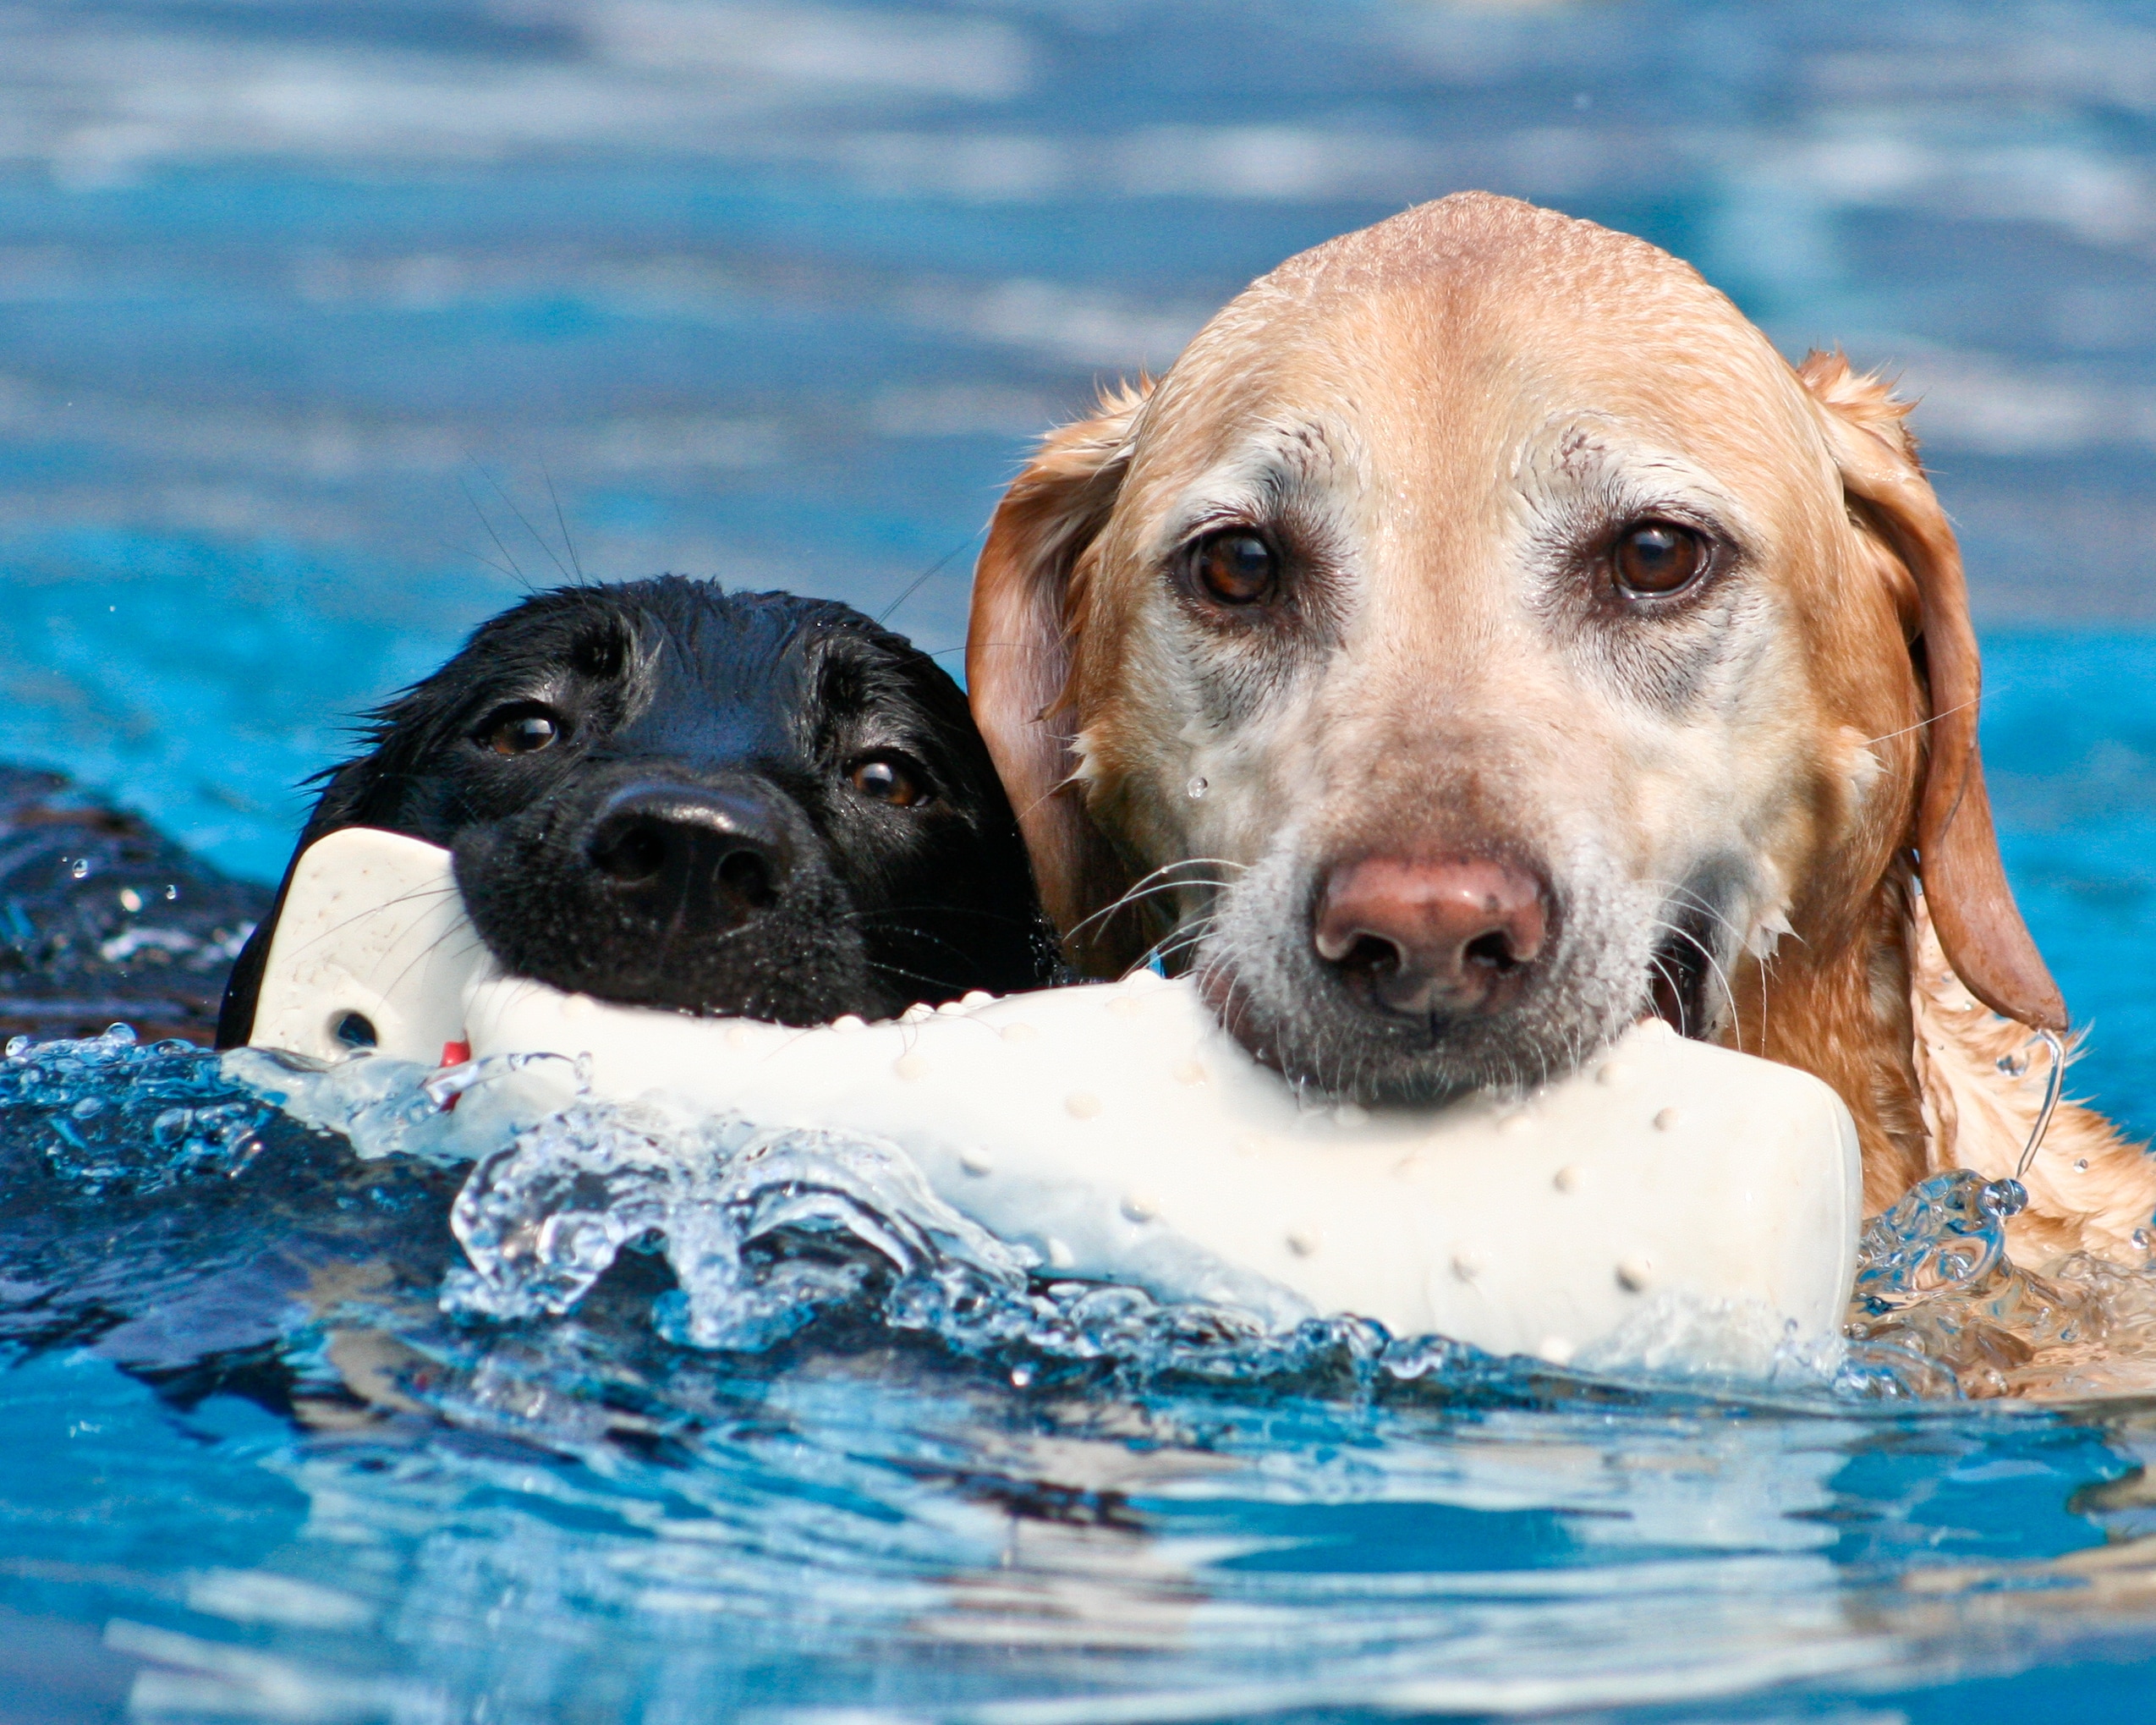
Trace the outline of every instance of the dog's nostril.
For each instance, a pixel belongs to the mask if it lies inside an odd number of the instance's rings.
[[[1399,948],[1391,942],[1373,935],[1363,934],[1356,938],[1345,953],[1332,962],[1341,971],[1375,980],[1396,974],[1402,967],[1402,955]]]
[[[590,849],[593,863],[604,873],[619,882],[633,885],[650,881],[661,872],[667,860],[667,840],[663,827],[650,819],[634,819],[611,824],[599,834]]]
[[[721,889],[735,898],[754,909],[765,909],[776,902],[778,895],[769,859],[760,851],[745,848],[733,850],[721,859],[716,871]]]
[[[1516,969],[1519,962],[1509,937],[1503,931],[1492,931],[1467,943],[1462,953],[1468,962],[1501,972]]]

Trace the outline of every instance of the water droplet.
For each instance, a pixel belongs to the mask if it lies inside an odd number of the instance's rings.
[[[90,873],[91,865],[88,858],[80,858],[73,860],[69,868],[69,873],[72,878],[78,881],[86,878]]]
[[[1200,1061],[1193,1058],[1181,1063],[1174,1071],[1173,1077],[1177,1083],[1188,1086],[1194,1086],[1206,1083],[1208,1074],[1205,1068]]]
[[[1566,1338],[1553,1335],[1544,1338],[1535,1350],[1538,1356],[1547,1363],[1561,1367],[1569,1364],[1576,1350],[1573,1343]]]
[[[976,1147],[968,1149],[960,1155],[960,1166],[967,1174],[976,1177],[985,1177],[993,1171],[995,1164],[992,1156],[986,1150]]]
[[[1186,794],[1189,799],[1195,801],[1204,799],[1209,788],[1208,780],[1201,776],[1194,776],[1187,783]]]
[[[122,889],[118,895],[118,902],[123,909],[131,914],[141,912],[145,902],[140,893],[131,886]]]
[[[2089,1164],[2087,1158],[2080,1158],[2076,1160],[2073,1165],[2076,1173],[2087,1173]]]
[[[1314,1230],[1298,1228],[1289,1232],[1285,1239],[1289,1249],[1296,1256],[1306,1258],[1314,1255],[1319,1249],[1320,1242],[1319,1234]]]
[[[1451,1261],[1452,1272],[1457,1279],[1463,1283],[1473,1283],[1487,1267],[1486,1261],[1481,1254],[1471,1249],[1462,1249],[1454,1254]]]
[[[1023,1364],[1012,1366],[1008,1376],[1013,1387],[1022,1389],[1029,1387],[1034,1380],[1034,1371],[1031,1366]]]
[[[1158,1201],[1151,1194],[1142,1192],[1132,1192],[1123,1198],[1121,1207],[1125,1217],[1133,1222],[1142,1222],[1153,1219],[1159,1212]]]
[[[1577,1191],[1585,1183],[1585,1170],[1576,1165],[1568,1165],[1559,1169],[1553,1177],[1553,1187],[1560,1193],[1570,1194]]]
[[[1616,1278],[1621,1287],[1633,1293],[1643,1292],[1651,1283],[1653,1279],[1653,1261],[1646,1255],[1634,1255],[1619,1261],[1616,1267]]]
[[[1081,1091],[1070,1094],[1066,1099],[1065,1105],[1067,1110],[1073,1118],[1083,1120],[1097,1117],[1101,1111],[1102,1105],[1099,1096],[1090,1092]]]
[[[833,1020],[830,1027],[833,1031],[843,1035],[853,1034],[866,1028],[866,1021],[858,1014],[848,1014],[840,1016]]]
[[[1616,1088],[1623,1086],[1631,1077],[1631,1069],[1624,1063],[1613,1060],[1604,1064],[1596,1074],[1597,1083],[1605,1087]]]
[[[1673,1106],[1663,1108],[1654,1116],[1653,1124],[1659,1130],[1667,1132],[1674,1129],[1681,1123],[1683,1116],[1680,1109]]]
[[[891,1069],[894,1074],[903,1081],[913,1082],[924,1078],[930,1071],[930,1064],[919,1053],[906,1053],[894,1062]]]

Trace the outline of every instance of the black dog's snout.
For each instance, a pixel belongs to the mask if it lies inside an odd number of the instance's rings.
[[[688,926],[721,928],[737,924],[777,903],[793,869],[793,849],[776,809],[751,794],[682,785],[645,783],[624,788],[606,799],[594,820],[584,844],[584,855],[610,890],[652,914]]]

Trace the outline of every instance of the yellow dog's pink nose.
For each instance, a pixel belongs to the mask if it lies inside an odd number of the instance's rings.
[[[1544,950],[1550,924],[1547,889],[1536,875],[1516,863],[1488,858],[1413,859],[1376,855],[1336,865],[1325,878],[1315,909],[1312,938],[1318,954],[1349,988],[1389,1011],[1408,1015],[1480,1014],[1497,1010],[1517,992],[1528,967]]]

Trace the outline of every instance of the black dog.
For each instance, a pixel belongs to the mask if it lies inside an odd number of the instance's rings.
[[[569,587],[538,595],[481,626],[443,669],[376,710],[366,754],[332,771],[298,849],[342,827],[386,827],[447,847],[469,915],[495,958],[511,973],[618,1002],[806,1025],[850,1013],[886,1018],[912,1003],[1045,986],[1055,953],[1013,815],[959,689],[927,656],[847,606],[780,594],[726,594],[715,584],[670,577],[619,585]],[[233,970],[217,1032],[221,1047],[248,1040],[275,914],[257,930]]]

